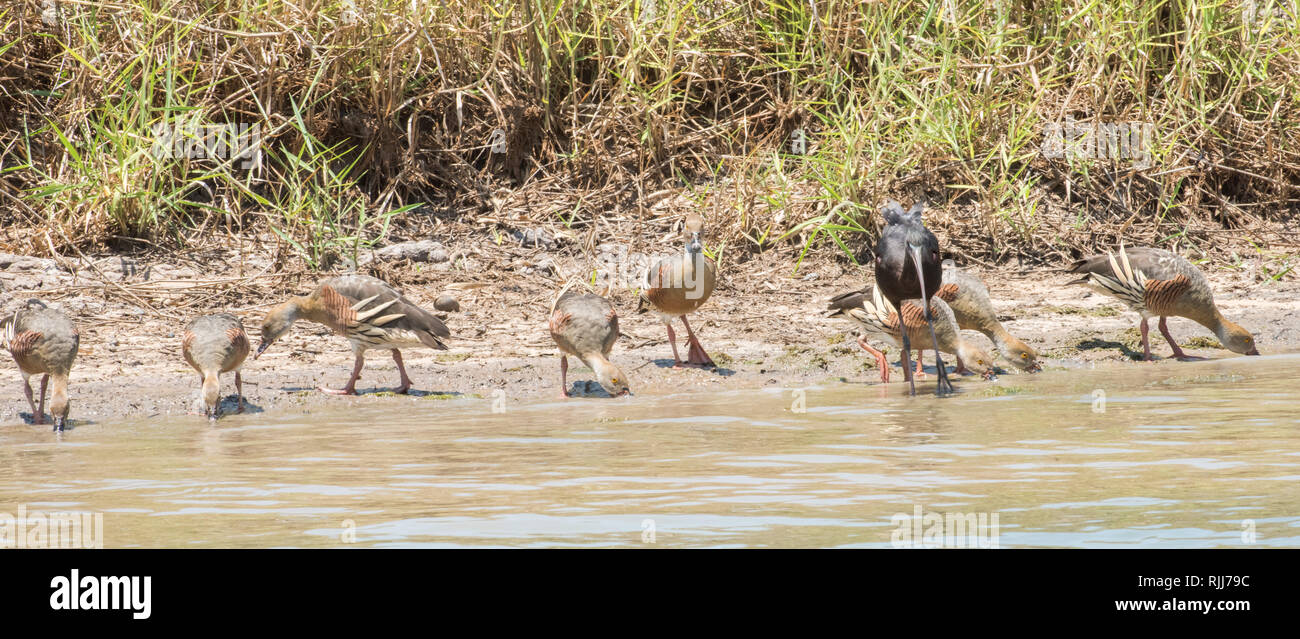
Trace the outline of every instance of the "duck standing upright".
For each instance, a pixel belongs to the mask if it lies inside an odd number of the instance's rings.
[[[673,318],[680,318],[688,334],[688,358],[686,364],[690,366],[711,367],[715,365],[688,324],[687,315],[698,309],[712,294],[716,280],[716,266],[704,253],[702,244],[703,220],[693,212],[684,220],[683,233],[686,244],[684,253],[662,259],[649,269],[641,296],[648,303],[665,324],[674,356],[674,369],[682,366],[672,325]]]
[[[233,372],[237,396],[237,412],[243,413],[242,379],[240,370],[250,351],[250,344],[241,319],[235,315],[223,313],[200,316],[191,321],[186,327],[182,336],[182,353],[185,359],[201,376],[201,396],[205,409],[205,414],[210,421],[215,421],[219,414],[220,393],[219,374]]]
[[[987,378],[993,377],[992,358],[981,349],[962,338],[953,312],[943,300],[936,295],[930,302],[931,331],[927,331],[927,320],[919,299],[904,301],[901,328],[898,311],[884,300],[878,287],[871,287],[838,295],[830,300],[828,316],[844,318],[859,325],[864,331],[857,343],[875,357],[883,383],[889,382],[889,365],[884,353],[870,346],[867,339],[878,339],[900,348],[904,336],[919,349],[931,348],[956,355],[959,363],[969,363],[971,370]],[[920,372],[919,356],[916,373]]]
[[[568,356],[573,355],[590,367],[596,375],[599,384],[613,397],[629,393],[628,379],[620,368],[610,362],[608,356],[619,336],[618,316],[610,302],[603,297],[589,293],[581,293],[566,287],[561,292],[553,306],[549,321],[550,334],[560,349],[563,396],[569,397],[567,382]]]
[[[898,202],[891,200],[882,211],[886,223],[876,247],[875,273],[876,283],[885,298],[896,308],[902,308],[903,300],[918,299],[928,302],[921,306],[931,333],[931,343],[939,343],[934,334],[934,324],[928,303],[939,287],[942,277],[938,240],[922,223],[923,204],[918,203],[905,213]],[[938,377],[935,395],[943,396],[954,392],[938,349],[935,354]],[[909,361],[910,339],[908,331],[902,331],[902,355],[905,377],[911,385],[911,393],[915,395],[915,382]]]
[[[1168,331],[1167,316],[1186,317],[1208,328],[1228,350],[1245,355],[1259,355],[1253,336],[1242,327],[1224,318],[1216,306],[1206,277],[1188,261],[1172,252],[1153,248],[1126,248],[1121,244],[1118,257],[1113,253],[1093,255],[1076,261],[1068,268],[1067,272],[1084,274],[1082,278],[1070,281],[1066,285],[1082,285],[1120,300],[1141,315],[1140,327],[1145,360],[1151,360],[1148,319],[1159,315],[1159,330],[1171,346],[1174,356],[1181,360],[1189,359]]]
[[[12,356],[19,367],[23,378],[25,396],[31,408],[34,424],[43,424],[47,386],[52,386],[50,409],[54,431],[64,431],[70,408],[68,393],[69,376],[79,348],[80,334],[74,322],[60,311],[48,307],[40,300],[30,299],[24,307],[0,323],[0,343]],[[30,376],[42,374],[39,408],[33,398]]]
[[[942,262],[942,283],[936,295],[950,307],[960,328],[966,330],[976,330],[987,336],[993,343],[998,352],[1014,366],[1031,373],[1040,371],[1041,367],[1034,349],[1009,333],[998,320],[986,285],[979,277],[959,268],[950,259]]]
[[[412,387],[400,353],[401,348],[424,346],[432,349],[447,350],[446,346],[440,339],[451,335],[442,321],[407,299],[398,291],[381,280],[367,276],[354,274],[332,278],[321,283],[310,294],[290,299],[270,311],[261,326],[261,342],[255,354],[255,360],[289,330],[296,320],[304,319],[325,325],[350,340],[355,356],[355,365],[350,379],[342,390],[320,386],[321,391],[333,394],[356,395],[355,385],[360,377],[366,350],[389,349],[400,373],[400,385],[392,392],[405,393]]]

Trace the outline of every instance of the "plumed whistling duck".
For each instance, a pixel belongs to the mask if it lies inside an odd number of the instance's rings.
[[[1126,248],[1121,244],[1118,256],[1113,253],[1095,255],[1075,261],[1067,270],[1085,276],[1067,284],[1083,285],[1120,300],[1141,315],[1140,327],[1145,361],[1153,359],[1148,336],[1148,318],[1159,315],[1159,329],[1173,350],[1173,355],[1180,360],[1192,359],[1185,354],[1168,331],[1166,317],[1173,316],[1188,318],[1208,328],[1228,350],[1245,355],[1259,355],[1253,336],[1242,327],[1224,318],[1216,306],[1206,277],[1188,261],[1172,252],[1153,248]]]
[[[31,299],[24,307],[0,323],[0,343],[12,355],[22,374],[26,399],[31,407],[34,424],[43,424],[47,386],[52,385],[50,411],[55,431],[64,431],[70,408],[68,393],[69,376],[79,348],[80,335],[76,324],[62,312],[48,307],[41,300]],[[31,375],[42,375],[39,406],[34,402],[30,379]]]
[[[219,415],[220,392],[219,375],[233,371],[237,395],[238,412],[243,413],[242,379],[240,370],[250,351],[250,344],[241,319],[235,315],[222,313],[201,316],[189,322],[182,335],[182,353],[186,361],[201,375],[201,396],[205,409],[205,415],[214,422]]]
[[[686,242],[684,253],[662,259],[648,270],[642,295],[665,324],[674,355],[674,368],[682,366],[672,325],[673,318],[680,318],[688,334],[688,357],[686,366],[714,367],[714,363],[703,348],[687,321],[687,315],[698,309],[712,294],[716,280],[716,266],[704,253],[702,243],[703,219],[693,212],[685,220],[683,235]]]
[[[254,359],[261,355],[300,318],[325,325],[351,342],[355,357],[355,365],[350,379],[342,389],[320,388],[324,393],[356,395],[355,386],[364,365],[364,355],[367,350],[380,349],[390,350],[399,370],[401,385],[392,391],[405,394],[411,386],[399,349],[422,346],[443,351],[448,347],[439,339],[451,335],[442,321],[410,301],[386,283],[373,277],[352,274],[333,278],[320,283],[310,294],[290,299],[270,311],[261,326],[262,338]]]
[[[967,364],[969,368],[987,379],[993,376],[992,359],[988,354],[962,337],[952,311],[944,301],[936,296],[930,300],[930,320],[927,320],[919,299],[904,301],[902,317],[906,332],[900,331],[899,314],[883,297],[879,288],[874,286],[838,295],[830,301],[828,316],[844,318],[855,323],[864,330],[857,343],[875,357],[883,383],[889,382],[889,366],[884,353],[870,346],[867,340],[874,338],[902,349],[904,335],[917,349],[933,349],[957,355],[959,366]],[[920,373],[920,358],[918,353],[916,373]],[[905,358],[904,367],[910,367]],[[938,349],[932,339],[937,339]]]
[[[1039,372],[1041,368],[1036,351],[1009,333],[999,322],[986,286],[978,276],[958,268],[951,260],[943,260],[942,284],[936,294],[950,307],[960,328],[964,330],[976,330],[987,336],[993,343],[998,352],[1013,365],[1028,372]]]
[[[619,335],[618,315],[608,300],[601,296],[566,287],[561,292],[553,306],[549,321],[550,334],[560,349],[562,384],[562,393],[567,398],[569,394],[567,383],[568,355],[575,356],[593,370],[601,387],[612,396],[620,396],[630,392],[628,380],[622,370],[607,359]]]

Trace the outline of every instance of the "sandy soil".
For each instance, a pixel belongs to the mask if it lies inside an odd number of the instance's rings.
[[[198,379],[180,355],[179,335],[188,319],[205,312],[230,311],[241,315],[254,342],[265,309],[290,294],[307,292],[321,274],[274,274],[265,246],[253,243],[199,254],[172,255],[164,259],[111,255],[52,260],[0,254],[0,312],[8,314],[36,295],[71,314],[82,328],[82,345],[72,379],[72,424],[146,418],[192,418]],[[674,369],[663,326],[652,313],[637,313],[637,300],[629,289],[612,292],[624,333],[611,358],[628,373],[635,393],[664,394],[689,389],[739,389],[775,385],[787,388],[836,381],[878,383],[874,361],[855,345],[852,326],[823,316],[824,301],[836,293],[863,286],[871,271],[832,256],[809,260],[792,276],[794,257],[787,251],[753,256],[727,268],[716,292],[691,323],[719,366],[718,370]],[[459,396],[491,397],[501,388],[512,402],[560,395],[558,353],[546,329],[550,305],[564,273],[590,274],[592,267],[572,246],[534,245],[471,236],[446,246],[430,261],[374,261],[361,267],[398,285],[408,296],[430,309],[440,293],[456,296],[462,308],[446,317],[452,332],[451,351],[411,350],[403,353],[418,396],[434,399]],[[1061,286],[1072,277],[1052,269],[966,267],[986,280],[1005,326],[1040,352],[1046,368],[1140,365],[1136,314],[1086,288]],[[392,358],[372,351],[355,398],[329,396],[312,390],[320,384],[341,385],[352,368],[349,343],[314,324],[300,322],[289,336],[243,370],[249,411],[296,411],[305,406],[396,401],[384,390],[398,383]],[[1294,351],[1300,347],[1300,325],[1294,319],[1300,299],[1300,281],[1270,282],[1248,262],[1240,269],[1209,272],[1223,314],[1253,331],[1263,354]],[[17,367],[11,363],[0,367],[0,427],[31,423]],[[1170,328],[1189,353],[1214,358],[1238,356],[1220,348],[1209,332],[1189,320],[1173,319]],[[576,397],[605,398],[587,369],[573,360],[569,380]],[[233,376],[223,377],[224,410],[234,409]],[[1157,356],[1168,356],[1169,348],[1152,327],[1152,345]],[[989,351],[993,348],[983,336],[967,335]],[[988,383],[970,376],[959,384]],[[895,381],[902,380],[894,351]],[[1007,375],[1019,374],[999,359]]]

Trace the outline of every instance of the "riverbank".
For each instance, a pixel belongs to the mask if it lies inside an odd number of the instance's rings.
[[[191,419],[198,379],[180,355],[180,332],[191,317],[210,312],[233,312],[242,317],[254,344],[266,309],[289,295],[304,293],[327,274],[279,270],[260,239],[249,239],[200,253],[87,255],[71,258],[0,257],[0,311],[7,314],[35,295],[70,314],[82,329],[82,344],[72,378],[72,425],[140,418]],[[610,358],[627,372],[635,393],[647,395],[770,387],[791,388],[826,383],[879,384],[875,363],[856,346],[853,327],[822,314],[827,298],[870,281],[872,270],[833,256],[809,256],[795,273],[794,251],[773,251],[739,262],[725,261],[719,289],[691,322],[719,369],[674,369],[663,326],[651,313],[638,313],[634,291],[618,287],[611,292],[624,334]],[[425,251],[389,261],[384,254],[366,256],[359,270],[387,279],[427,309],[439,295],[453,295],[461,307],[445,319],[452,332],[448,351],[410,350],[403,355],[415,385],[412,396],[431,402],[459,397],[497,398],[518,402],[559,397],[558,351],[548,335],[547,319],[554,294],[567,276],[585,278],[599,265],[543,235],[502,241],[490,234],[459,233],[454,241],[424,245]],[[1039,351],[1047,370],[1111,366],[1178,366],[1173,360],[1139,364],[1138,317],[1114,301],[1083,288],[1063,286],[1072,276],[1047,268],[966,266],[986,280],[1004,326]],[[398,383],[391,358],[371,352],[355,399],[329,396],[313,390],[320,385],[342,385],[353,359],[347,341],[304,321],[259,360],[246,362],[243,377],[249,411],[284,412],[402,400],[384,391]],[[1207,271],[1223,313],[1255,333],[1262,354],[1300,351],[1300,330],[1292,319],[1300,306],[1300,281],[1271,279],[1249,258],[1235,268],[1211,267]],[[0,427],[19,427],[31,420],[16,366],[6,357],[0,372]],[[1233,357],[1204,329],[1188,320],[1172,319],[1170,329],[1190,354],[1213,358]],[[573,402],[608,401],[584,366],[569,370]],[[1005,373],[997,383],[966,376],[958,385],[967,392],[994,392],[1020,374],[999,358]],[[224,410],[234,409],[233,375],[223,378]],[[1168,356],[1169,348],[1153,330],[1152,345],[1157,356]],[[896,352],[889,353],[895,369],[890,387],[902,392]],[[674,251],[673,239],[649,243],[655,251]],[[985,337],[969,331],[967,337],[991,351]]]

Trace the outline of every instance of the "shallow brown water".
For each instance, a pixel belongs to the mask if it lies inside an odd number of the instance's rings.
[[[0,511],[102,511],[105,547],[327,547],[346,546],[681,547],[890,547],[898,512],[998,513],[1000,547],[1044,546],[1248,547],[1242,521],[1254,521],[1254,546],[1300,546],[1300,417],[1294,381],[1300,372],[1300,355],[1169,363],[1005,376],[993,384],[966,378],[956,398],[905,397],[902,387],[833,382],[804,390],[806,412],[792,411],[793,389],[740,390],[714,394],[507,403],[505,413],[492,413],[492,398],[441,400],[401,398],[302,414],[272,413],[228,417],[213,429],[199,418],[84,424],[58,438],[43,426],[0,427]],[[1096,388],[1105,392],[1105,412],[1094,412]],[[343,541],[348,521],[356,542]]]

